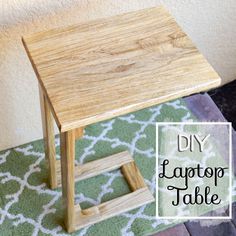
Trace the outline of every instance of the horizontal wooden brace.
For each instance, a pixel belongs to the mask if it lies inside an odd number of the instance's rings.
[[[125,151],[120,153],[116,154],[97,160],[86,163],[81,165],[75,166],[75,181],[78,181],[93,177],[103,173],[117,169],[126,164],[130,162],[133,162],[133,158],[131,156],[128,151]],[[57,160],[56,164],[57,166],[57,176],[58,186],[61,186],[61,167],[60,160]]]
[[[145,204],[151,203],[155,200],[153,196],[147,187],[145,187],[125,195],[100,204],[101,205],[91,207],[87,209],[83,210],[81,210],[80,206],[75,206],[75,230],[78,230],[89,225],[99,222],[114,216],[122,213],[139,207]]]

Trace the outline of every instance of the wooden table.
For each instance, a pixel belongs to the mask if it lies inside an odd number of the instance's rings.
[[[23,43],[38,79],[41,93],[41,105],[45,144],[45,150],[49,168],[49,178],[51,188],[56,188],[62,183],[63,196],[65,204],[65,222],[68,232],[72,231],[150,202],[154,200],[132,158],[128,152],[120,153],[75,168],[74,164],[75,152],[75,139],[82,137],[84,128],[88,125],[164,102],[219,86],[222,80],[167,11],[163,7],[158,7],[139,11],[62,28],[54,29],[23,37]],[[82,211],[80,206],[74,204],[74,181],[88,178],[120,167],[130,186],[132,193],[91,208]],[[56,161],[53,125],[53,117],[60,131],[61,145],[61,161]]]

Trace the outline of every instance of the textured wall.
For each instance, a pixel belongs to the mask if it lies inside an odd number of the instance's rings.
[[[58,26],[67,25],[88,20],[158,5],[161,3],[165,5],[185,31],[193,40],[199,49],[206,57],[223,79],[223,83],[236,79],[236,48],[235,44],[236,32],[236,0],[230,0],[155,0],[64,0],[33,0],[29,1],[23,0],[12,0],[10,1],[0,0],[0,150],[1,150],[38,139],[42,137],[37,82],[31,66],[25,53],[21,41],[21,35],[22,35]]]

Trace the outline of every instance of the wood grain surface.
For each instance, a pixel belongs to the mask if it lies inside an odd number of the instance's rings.
[[[75,195],[75,183],[74,176],[75,170],[74,166],[75,166],[74,162],[75,158],[75,131],[73,130],[71,131],[65,132],[60,134],[60,138],[61,146],[60,144],[61,154],[61,159],[62,189],[63,204],[64,212],[64,220],[65,226],[68,232],[73,232],[75,229],[75,203],[74,199]]]
[[[75,229],[77,230],[92,224],[97,223],[104,220],[114,216],[139,207],[145,204],[146,204],[150,203],[154,201],[154,198],[151,193],[147,187],[143,188],[141,188],[133,192],[117,198],[111,200],[100,204],[100,205],[89,208],[81,211],[80,206],[76,207],[75,211],[76,217]]]
[[[127,150],[110,156],[86,163],[85,164],[81,164],[75,167],[75,181],[79,181],[96,176],[105,172],[107,172],[115,170],[130,162],[134,162],[132,157]],[[58,184],[60,187],[61,183],[61,165],[60,160],[56,160],[57,178]],[[134,174],[136,173],[131,173]],[[135,177],[134,175],[133,178]]]
[[[44,143],[45,156],[48,168],[49,180],[49,186],[52,190],[53,189],[57,188],[58,184],[57,184],[56,163],[56,154],[55,141],[54,126],[54,122],[50,107],[48,102],[44,95],[40,85],[39,86],[40,103],[41,109],[41,114],[43,131]]]
[[[134,191],[135,191],[141,188],[147,187],[141,174],[134,161],[133,161],[126,164],[122,165],[121,169],[122,173],[127,181],[131,190]]]
[[[57,161],[58,184],[61,184],[60,174],[62,173],[62,184],[63,196],[65,211],[65,223],[67,231],[71,232],[101,221],[122,213],[152,202],[155,200],[152,194],[146,185],[143,178],[135,164],[133,159],[130,154],[126,151],[93,161],[77,166],[75,171],[74,162],[74,152],[75,130],[61,133],[61,151],[62,155],[61,164]],[[83,210],[79,204],[75,205],[74,198],[74,182],[82,180],[96,176],[102,173],[114,170],[119,168],[123,168],[122,173],[124,170],[124,176],[130,186],[132,192],[117,198]],[[61,168],[61,171],[58,169]]]
[[[23,43],[39,80],[50,103],[57,125],[62,132],[81,127],[120,115],[180,97],[207,90],[220,85],[221,81],[218,75],[167,11],[163,7],[142,10],[104,19],[95,20],[90,22],[52,30],[23,37]]]

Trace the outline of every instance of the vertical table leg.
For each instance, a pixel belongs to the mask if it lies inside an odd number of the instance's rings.
[[[45,155],[49,171],[49,180],[50,188],[55,189],[53,188],[57,188],[57,184],[56,165],[56,155],[55,146],[54,127],[53,118],[48,102],[43,93],[41,86],[39,84],[40,102],[41,108],[42,122],[44,139]]]
[[[72,131],[68,131],[60,134],[61,142],[61,164],[62,184],[63,204],[65,208],[64,210],[65,214],[65,225],[67,229],[68,232],[73,232],[75,229],[75,216],[74,191],[75,187],[74,184],[75,172],[74,174],[75,165],[74,160],[75,162],[75,132],[73,129]]]

